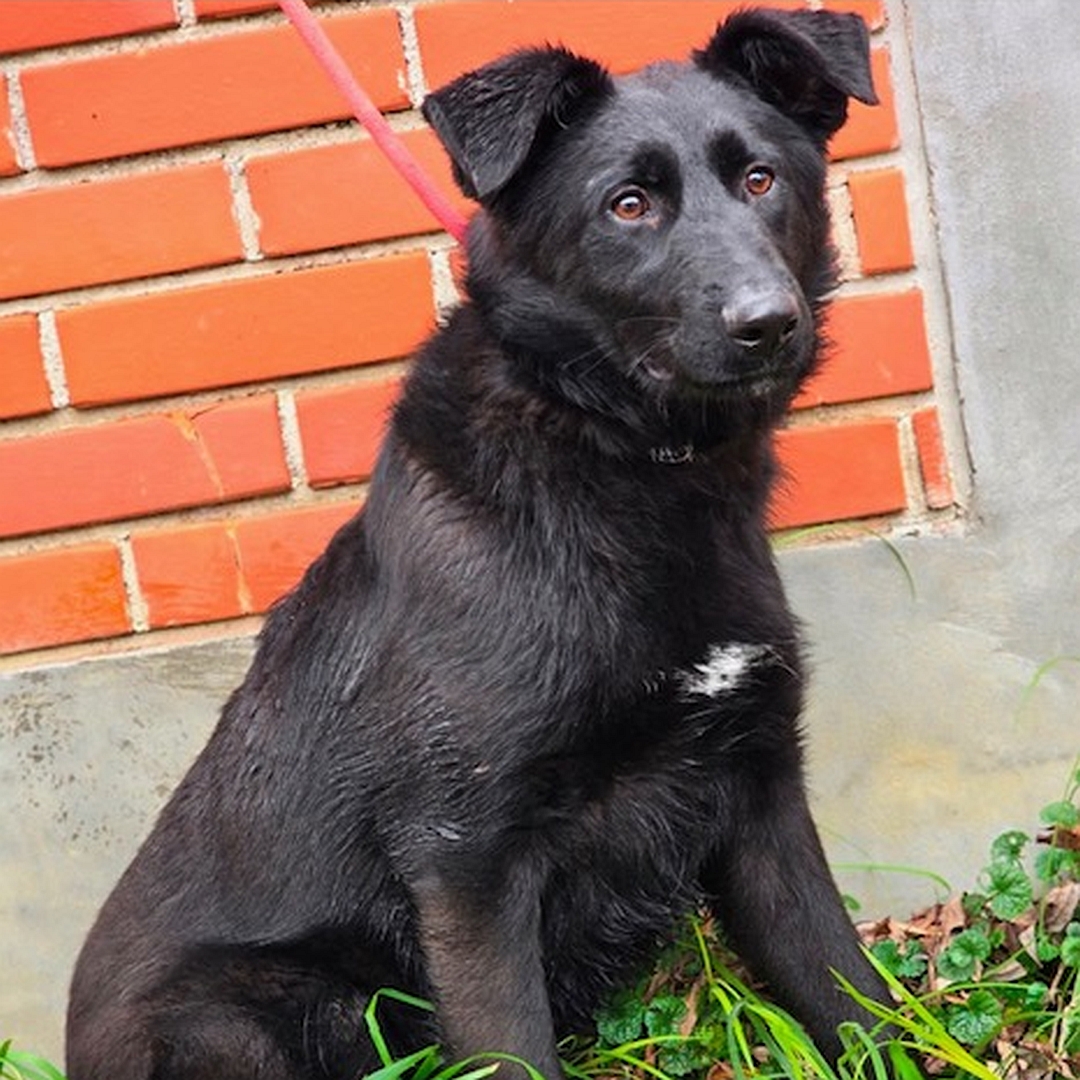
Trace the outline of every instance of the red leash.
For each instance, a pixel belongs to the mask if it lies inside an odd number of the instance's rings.
[[[401,140],[393,131],[370,98],[356,82],[344,60],[303,0],[278,0],[279,5],[335,86],[348,102],[358,122],[367,130],[378,147],[408,183],[446,231],[460,243],[464,240],[467,221],[436,186]]]

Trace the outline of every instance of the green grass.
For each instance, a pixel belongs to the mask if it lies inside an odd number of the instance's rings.
[[[0,1080],[64,1080],[61,1072],[49,1062],[39,1056],[15,1049],[10,1040],[0,1042]]]
[[[899,1002],[891,1010],[861,997],[849,986],[847,990],[880,1020],[870,1029],[851,1023],[841,1030],[846,1051],[834,1067],[823,1058],[795,1019],[762,995],[739,969],[737,960],[725,950],[707,921],[695,920],[689,925],[694,937],[693,952],[684,942],[662,960],[644,992],[627,995],[600,1017],[598,1038],[578,1056],[569,1054],[567,1072],[584,1080],[617,1076],[649,1076],[661,1080],[688,1078],[781,1078],[833,1080],[921,1077],[917,1061],[933,1056],[945,1076],[973,1076],[992,1080],[996,1077],[872,954],[867,954],[893,988]],[[628,1043],[617,1042],[635,1022],[643,1024],[645,1034]],[[900,1034],[887,1040],[881,1034],[887,1024]]]

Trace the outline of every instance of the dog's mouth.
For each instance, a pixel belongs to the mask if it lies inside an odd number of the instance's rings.
[[[651,357],[647,357],[640,366],[646,375],[655,382],[662,385],[674,382],[676,374],[672,367],[665,361]]]
[[[637,370],[657,389],[666,393],[725,398],[755,398],[772,396],[780,391],[788,392],[798,377],[790,364],[773,361],[735,372],[722,372],[714,376],[687,370],[669,357],[647,356],[637,366]]]
[[[620,321],[614,328],[617,355],[623,357],[624,369],[647,395],[672,402],[680,398],[705,404],[712,400],[722,407],[755,402],[778,402],[791,396],[806,373],[814,339],[806,330],[810,325],[809,317],[803,320],[803,331],[781,337],[771,348],[764,344],[751,345],[727,338],[717,329],[713,332],[687,327],[683,319],[640,316]]]

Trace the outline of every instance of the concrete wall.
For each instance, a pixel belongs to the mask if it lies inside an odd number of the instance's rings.
[[[1057,796],[1080,745],[1080,663],[1062,659],[1026,694],[1043,663],[1080,653],[1080,200],[1080,143],[1075,120],[1080,98],[1080,4],[1058,0],[983,0],[961,3],[891,0],[890,33],[906,152],[924,155],[908,192],[920,255],[939,267],[941,289],[931,300],[931,323],[940,347],[937,380],[955,388],[957,409],[947,430],[955,471],[973,476],[968,521],[946,533],[817,546],[783,553],[792,602],[805,621],[816,667],[808,726],[817,816],[836,862],[907,864],[943,875],[959,888],[972,883],[993,834],[1006,827],[1032,826],[1039,805]],[[58,1057],[66,983],[75,952],[97,906],[133,852],[168,791],[205,738],[222,700],[243,673],[252,643],[238,639],[17,672],[0,677],[0,715],[5,723],[0,773],[0,1033]],[[935,898],[934,886],[923,877],[882,871],[841,874],[844,885],[871,910],[904,913]]]
[[[994,833],[1007,827],[1033,827],[1038,806],[1058,795],[1080,746],[1080,234],[1080,134],[1075,123],[1080,101],[1080,5],[1060,0],[984,0],[964,4],[911,0],[890,7],[896,65],[911,64],[916,94],[902,95],[907,136],[921,122],[955,363],[955,378],[973,479],[969,525],[961,535],[896,540],[915,581],[914,598],[891,553],[877,542],[794,553],[786,561],[792,601],[807,620],[818,662],[810,721],[819,818],[837,860],[912,864],[938,872],[960,887],[972,884]],[[875,910],[908,906],[927,899],[928,887],[915,878],[882,874],[844,881]],[[1042,664],[1064,658],[1026,695]]]

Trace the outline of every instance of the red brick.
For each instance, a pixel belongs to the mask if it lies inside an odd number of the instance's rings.
[[[79,406],[186,392],[350,366],[407,355],[435,322],[428,264],[423,254],[408,254],[289,273],[268,275],[79,307],[57,313],[57,323],[73,402]]]
[[[879,515],[903,510],[907,506],[896,423],[891,418],[840,425],[789,429],[777,433],[777,452],[786,477],[772,503],[770,518],[774,528],[786,528]]]
[[[51,397],[40,353],[37,320],[33,315],[20,315],[0,320],[0,419],[37,414],[51,410]]]
[[[228,179],[222,166],[214,164],[19,193],[0,198],[0,297],[25,296],[98,283],[116,281],[227,262],[243,257],[239,234],[232,213]]]
[[[237,521],[235,531],[242,576],[253,611],[264,611],[296,584],[312,561],[319,556],[336,530],[357,512],[358,504],[348,503],[293,510],[271,516]]]
[[[848,179],[862,271],[867,275],[906,270],[914,265],[903,173],[897,167],[852,173]]]
[[[829,148],[831,158],[836,161],[882,153],[899,147],[899,133],[896,115],[894,90],[892,82],[890,57],[887,47],[873,49],[871,60],[874,84],[879,100],[877,105],[869,106],[855,100],[850,100],[848,120],[832,139]]]
[[[289,24],[28,69],[22,75],[25,102],[38,163],[50,167],[329,121],[349,115],[349,109]],[[402,108],[409,103],[403,88],[404,64],[395,12],[390,8],[350,13],[324,22],[328,32],[371,97],[384,109]]]
[[[132,630],[126,604],[119,553],[111,544],[94,544],[81,547],[0,559],[0,594],[3,598],[3,617],[0,621],[0,652],[8,653],[124,634]]]
[[[364,382],[348,386],[308,392],[298,395],[296,401],[306,469],[309,480],[316,487],[361,480],[371,474],[391,408],[400,391],[400,378]]]
[[[823,8],[828,11],[859,14],[872,30],[878,30],[886,25],[886,16],[883,0],[824,0]]]
[[[139,586],[147,607],[149,625],[154,628],[209,622],[236,617],[245,613],[235,544],[226,526],[221,522],[138,534],[131,538]]]
[[[955,500],[954,493],[937,410],[931,407],[917,411],[912,418],[918,452],[920,469],[927,505],[932,509],[941,509],[951,506]]]
[[[195,0],[195,11],[198,19],[225,18],[260,11],[277,9],[279,6],[275,0]],[[309,7],[314,7],[318,4],[332,5],[339,0],[307,0]]]
[[[434,231],[441,227],[412,190],[369,139],[350,144],[308,149],[252,160],[245,169],[252,201],[260,222],[260,248],[268,254],[286,254]],[[403,135],[406,145],[443,191],[454,196],[463,214],[474,208],[471,202],[457,195],[446,154],[433,133],[425,129]]]
[[[921,291],[911,290],[904,293],[842,297],[833,302],[827,315],[826,333],[834,343],[819,374],[808,384],[796,403],[798,407],[862,400],[923,391],[932,388],[932,371],[926,336]]]
[[[276,400],[273,396],[263,395],[258,397],[214,405],[191,416],[192,427],[208,469],[221,495],[226,498],[242,498],[288,489],[291,485],[280,432]]]
[[[136,516],[285,490],[290,486],[279,441],[274,455],[266,452],[276,437],[276,416],[269,416],[263,406],[227,404],[196,417],[181,414],[148,416],[0,443],[0,474],[5,478],[0,493],[0,535],[18,535]]]
[[[0,52],[15,52],[49,46],[109,37],[175,26],[177,21],[173,0],[36,0],[1,0],[0,5]]]
[[[258,11],[272,9],[278,6],[275,0],[195,0],[195,12],[199,19],[228,17]]]
[[[620,73],[657,59],[685,59],[693,49],[704,44],[727,15],[745,6],[741,1],[704,3],[699,0],[670,0],[662,5],[651,3],[629,3],[621,0],[502,0],[471,0],[417,6],[416,21],[424,71],[429,87],[436,88],[462,72],[477,67],[511,49],[522,45],[559,44],[598,60]],[[796,0],[782,1],[769,6],[798,8],[804,6]]]
[[[6,80],[0,77],[0,176],[15,175],[21,171],[16,156],[14,135]]]

